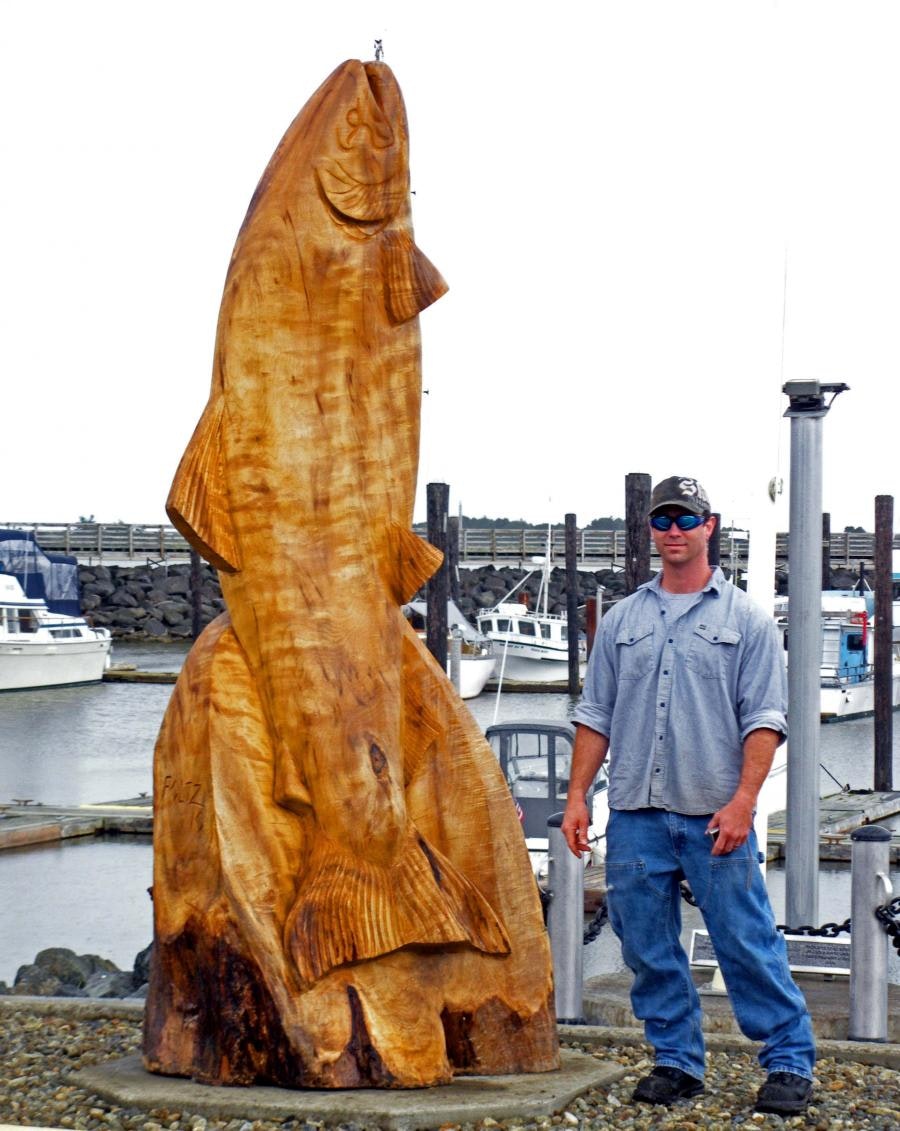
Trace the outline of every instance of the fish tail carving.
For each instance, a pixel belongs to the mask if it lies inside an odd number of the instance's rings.
[[[317,838],[310,867],[285,926],[285,945],[305,983],[312,984],[333,968],[355,961],[369,959],[412,945],[442,945],[462,943],[489,954],[508,954],[511,948],[503,923],[474,885],[410,825],[403,848],[388,866],[368,861],[325,837]]]

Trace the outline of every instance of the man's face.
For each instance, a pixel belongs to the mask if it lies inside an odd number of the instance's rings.
[[[702,524],[691,530],[683,531],[674,523],[665,532],[650,528],[654,544],[663,562],[663,566],[670,565],[684,566],[700,559],[705,562],[708,560],[708,543],[715,527],[715,519],[711,516]],[[656,512],[674,519],[690,512],[677,506],[670,506]]]

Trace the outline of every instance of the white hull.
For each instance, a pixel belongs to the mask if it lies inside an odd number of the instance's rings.
[[[462,699],[469,699],[477,697],[482,691],[487,683],[495,674],[497,670],[497,658],[493,655],[462,655],[460,663],[460,683],[459,694]],[[448,661],[448,677],[450,674],[450,666]]]
[[[0,572],[0,692],[99,682],[108,663],[111,644],[110,632],[104,628],[93,628],[81,617],[51,612],[43,599],[26,597],[19,582],[14,576]]]
[[[101,680],[108,662],[110,639],[47,642],[20,639],[13,642],[0,642],[0,691],[19,690],[97,682]]]
[[[495,645],[497,652],[497,677],[502,672],[503,681],[540,683],[563,682],[568,681],[568,656],[522,654],[517,646],[510,644],[504,661],[504,645],[496,640]],[[582,662],[579,666],[579,676],[583,678],[587,664]]]
[[[821,687],[820,716],[822,721],[836,721],[874,714],[874,681],[870,679],[837,687]],[[892,702],[894,708],[900,707],[900,669],[895,665],[892,687]]]

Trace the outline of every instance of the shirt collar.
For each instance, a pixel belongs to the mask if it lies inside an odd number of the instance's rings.
[[[701,592],[713,592],[716,596],[720,596],[724,585],[728,584],[720,567],[716,566],[713,570],[711,577]],[[657,594],[661,588],[663,572],[659,571],[652,579],[638,587],[638,591],[642,589],[654,590]]]

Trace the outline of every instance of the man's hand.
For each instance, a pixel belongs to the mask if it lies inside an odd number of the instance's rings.
[[[567,802],[561,829],[570,850],[573,854],[580,858],[583,853],[589,851],[589,846],[587,836],[590,822],[587,807],[583,799],[570,798]]]
[[[734,798],[712,816],[706,832],[714,836],[712,855],[725,855],[744,844],[748,838],[753,822],[753,804],[736,795]]]
[[[608,738],[582,724],[577,724],[566,806],[561,829],[571,852],[578,857],[589,850],[587,835],[590,822],[590,816],[584,799],[608,751]]]
[[[776,749],[783,737],[779,732],[766,728],[759,728],[746,735],[743,746],[743,763],[740,781],[732,799],[711,817],[707,830],[711,835],[716,829],[712,855],[725,855],[745,843],[752,827],[754,809],[759,792],[771,768]]]

